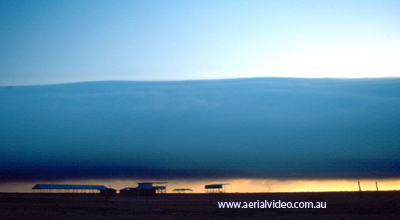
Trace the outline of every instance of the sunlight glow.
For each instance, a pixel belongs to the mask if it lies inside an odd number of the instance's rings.
[[[308,51],[289,53],[280,57],[275,59],[266,66],[256,71],[258,76],[296,77],[317,78],[365,78],[388,77],[398,77],[400,73],[400,64],[397,57],[400,57],[400,52],[395,50],[391,50],[356,48],[329,48],[327,49],[319,49]]]
[[[189,188],[193,190],[193,193],[205,193],[204,186],[208,184],[225,183],[229,183],[226,189],[226,193],[245,193],[290,192],[321,192],[344,191],[359,191],[358,185],[358,181],[360,181],[362,191],[376,191],[376,187],[375,183],[378,182],[379,191],[383,191],[400,190],[400,179],[391,179],[371,180],[367,179],[355,180],[346,180],[342,179],[338,180],[287,180],[265,179],[226,179],[224,180],[167,180],[167,193],[172,193],[174,188]],[[75,180],[56,182],[40,182],[41,183],[56,184],[101,185],[118,190],[127,187],[136,187],[138,182],[146,182],[161,181],[159,180],[102,180]],[[33,182],[31,183],[12,183],[0,184],[0,192],[32,192],[31,188],[39,182]]]

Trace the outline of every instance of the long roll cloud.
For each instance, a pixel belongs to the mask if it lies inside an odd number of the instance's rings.
[[[95,82],[38,86],[0,87],[0,181],[57,180],[87,178],[155,178],[159,179],[232,178],[383,178],[400,177],[400,79],[315,79],[259,78],[254,79],[166,82]]]

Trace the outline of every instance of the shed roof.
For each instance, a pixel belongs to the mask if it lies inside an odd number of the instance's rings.
[[[205,189],[222,189],[224,185],[230,185],[228,184],[211,184],[209,185],[205,185]]]
[[[105,190],[108,188],[103,185],[72,185],[54,184],[37,184],[31,189],[86,189],[101,190]]]
[[[155,189],[161,190],[165,190],[166,188],[166,186],[154,186]]]
[[[177,188],[172,191],[175,191],[181,192],[184,191],[194,191],[192,189],[186,188]]]
[[[169,182],[139,182],[141,183],[137,183],[140,184],[166,184]]]

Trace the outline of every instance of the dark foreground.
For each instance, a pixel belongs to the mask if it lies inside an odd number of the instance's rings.
[[[108,203],[103,196],[95,194],[34,194],[0,193],[0,219],[110,219],[235,219],[355,219],[398,219],[400,215],[400,191],[392,191],[390,192],[338,192],[316,193],[267,193],[213,194],[171,194],[143,197],[129,197],[118,195],[112,197]],[[218,208],[218,202],[256,202],[257,200],[264,201],[301,202],[326,202],[326,209],[273,209],[269,208],[225,209]]]

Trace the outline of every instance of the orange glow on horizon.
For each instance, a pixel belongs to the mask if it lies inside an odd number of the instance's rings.
[[[205,193],[204,185],[218,183],[230,183],[226,187],[226,192],[238,193],[275,192],[313,192],[336,191],[358,191],[358,180],[343,180],[345,179],[335,180],[330,179],[322,180],[287,180],[265,179],[226,179],[222,180],[173,180],[167,181],[167,193],[173,193],[173,189],[178,188],[189,188],[193,190],[193,193]],[[38,183],[63,184],[102,185],[119,190],[126,187],[136,187],[138,182],[144,182],[161,181],[159,180],[70,180],[72,181],[49,182],[21,183],[6,183],[0,184],[0,192],[33,192],[32,187]],[[400,179],[383,179],[379,180],[361,179],[360,182],[362,191],[376,191],[376,182],[378,182],[378,187],[379,191],[400,190]]]

